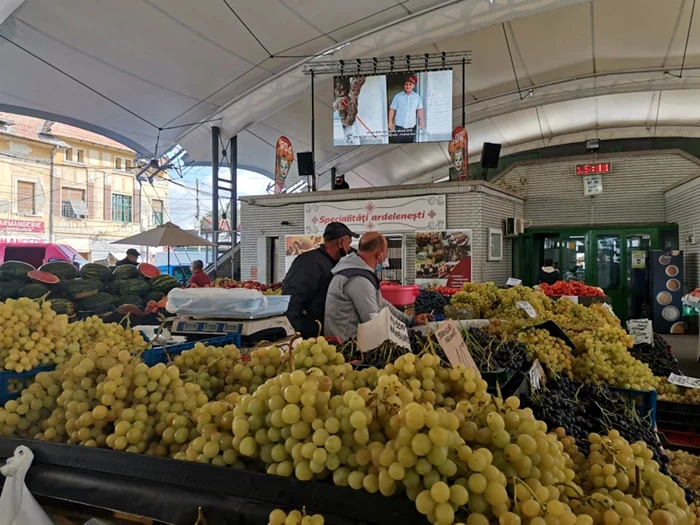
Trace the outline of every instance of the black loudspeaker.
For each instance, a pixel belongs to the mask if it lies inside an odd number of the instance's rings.
[[[313,156],[312,152],[298,152],[297,155],[298,168],[298,172],[299,176],[312,176],[314,173],[314,165]]]
[[[482,168],[492,169],[497,168],[500,155],[501,144],[491,143],[485,142],[482,149],[481,164]]]

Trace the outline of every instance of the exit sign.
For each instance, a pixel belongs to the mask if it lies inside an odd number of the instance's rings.
[[[577,164],[575,168],[576,170],[576,174],[579,175],[602,174],[611,172],[611,162],[602,162],[600,163],[595,163]]]

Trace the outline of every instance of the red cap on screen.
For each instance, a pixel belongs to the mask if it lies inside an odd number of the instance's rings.
[[[412,75],[407,78],[407,81],[414,83],[412,84],[417,84],[418,77],[416,75]]]

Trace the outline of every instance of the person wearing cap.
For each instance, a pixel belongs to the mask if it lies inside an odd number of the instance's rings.
[[[393,97],[390,107],[388,117],[389,143],[411,143],[415,142],[417,129],[424,129],[424,110],[422,100],[419,94],[413,91],[418,81],[417,75],[409,75],[404,82],[404,90]]]
[[[138,260],[140,253],[135,249],[132,248],[127,250],[125,258],[120,260],[116,262],[116,266],[120,266],[129,264],[135,266],[139,265]]]
[[[323,323],[325,311],[326,295],[330,282],[333,276],[331,272],[341,258],[350,252],[351,238],[360,237],[341,222],[331,222],[326,226],[323,237],[323,244],[316,249],[303,253],[294,260],[285,277],[282,287],[282,294],[291,296],[286,315],[295,330],[305,338],[318,336],[321,331],[317,322]]]

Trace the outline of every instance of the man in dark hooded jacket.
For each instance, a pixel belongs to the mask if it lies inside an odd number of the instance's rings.
[[[350,246],[351,238],[359,236],[342,223],[332,222],[327,225],[323,235],[324,243],[316,249],[303,253],[295,259],[285,277],[282,288],[282,294],[291,296],[286,316],[294,328],[298,332],[305,338],[316,337],[321,331],[316,321],[323,323],[325,311],[326,295],[330,282],[333,276],[331,272],[339,260],[350,252]]]

